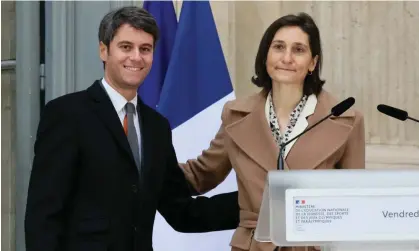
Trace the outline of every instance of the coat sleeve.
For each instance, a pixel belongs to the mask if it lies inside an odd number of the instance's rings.
[[[239,221],[239,216],[238,193],[234,192],[216,195],[210,198],[203,196],[193,197],[187,181],[182,171],[179,167],[173,146],[171,140],[171,133],[169,128],[170,141],[167,144],[168,153],[167,154],[167,164],[164,176],[164,183],[163,190],[159,199],[158,210],[173,229],[180,232],[206,232],[233,229],[237,228]]]
[[[34,149],[34,157],[29,184],[25,217],[25,232],[26,250],[31,251],[55,251],[59,249],[61,239],[64,233],[65,214],[73,184],[78,153],[75,133],[73,117],[68,114],[66,106],[63,102],[57,101],[52,101],[45,106],[38,128]]]
[[[204,193],[209,191],[219,185],[228,175],[231,171],[232,167],[225,144],[225,129],[227,118],[227,107],[229,103],[228,101],[223,109],[222,116],[222,123],[215,137],[210,143],[209,148],[203,151],[202,154],[195,159],[190,159],[184,163],[180,164],[181,167],[187,179],[198,193]]]
[[[342,168],[347,169],[365,169],[365,161],[366,163],[365,154],[365,133],[364,118],[361,113],[356,113],[354,124],[352,131],[346,144],[345,150],[342,158],[339,164]]]

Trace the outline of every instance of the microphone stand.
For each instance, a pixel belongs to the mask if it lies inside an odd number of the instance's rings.
[[[330,113],[330,114],[314,124],[296,136],[290,140],[284,143],[280,144],[280,150],[277,162],[277,169],[280,170],[284,170],[284,161],[283,154],[284,156],[285,146],[286,146],[293,141],[299,137],[303,134],[309,131],[320,123],[327,119],[333,115],[333,113]]]
[[[416,119],[408,116],[407,119],[414,120],[412,121],[419,122],[419,120]]]

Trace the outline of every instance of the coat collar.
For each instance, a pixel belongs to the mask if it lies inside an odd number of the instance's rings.
[[[272,136],[269,125],[265,116],[265,104],[268,92],[263,90],[258,93],[246,98],[235,100],[229,107],[231,113],[241,113],[241,118],[226,126],[226,131],[232,139],[246,154],[267,171],[276,169],[279,150]],[[286,168],[295,169],[310,169],[315,168],[328,157],[345,143],[352,129],[351,123],[346,122],[348,119],[352,120],[356,113],[352,110],[348,110],[339,117],[331,117],[320,124],[296,140],[284,163]],[[307,117],[308,126],[312,125],[330,113],[332,107],[338,103],[327,91],[323,90],[317,97],[317,104],[313,113]]]
[[[235,100],[228,109],[235,111],[249,113],[253,112],[261,102],[265,103],[269,92],[263,89],[259,92],[245,98]],[[315,112],[320,112],[326,116],[330,113],[332,107],[336,105],[339,102],[327,91],[322,89],[322,92],[318,95],[317,99],[319,104],[316,108]],[[349,109],[338,118],[347,117],[355,117],[355,112],[351,109]]]

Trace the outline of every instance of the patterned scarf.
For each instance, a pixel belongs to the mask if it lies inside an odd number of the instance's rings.
[[[272,134],[278,146],[280,146],[282,142],[283,143],[287,142],[289,140],[289,136],[294,128],[297,121],[306,103],[308,96],[304,95],[296,107],[291,113],[290,116],[289,123],[285,131],[284,135],[281,134],[280,128],[277,116],[275,112],[274,105],[272,101],[272,92],[268,95],[269,109],[269,122]]]

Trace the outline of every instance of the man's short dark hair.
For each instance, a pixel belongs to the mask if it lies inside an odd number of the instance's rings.
[[[128,7],[124,7],[110,12],[104,16],[100,24],[98,34],[99,42],[103,42],[108,48],[110,44],[118,30],[122,25],[127,24],[139,30],[143,30],[148,33],[152,35],[154,40],[154,46],[159,38],[159,30],[155,18],[148,12],[142,8],[134,6],[130,6]]]

